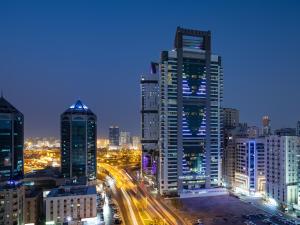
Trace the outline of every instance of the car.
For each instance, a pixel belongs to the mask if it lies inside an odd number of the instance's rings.
[[[115,219],[114,222],[114,224],[122,224],[122,220],[120,219]]]

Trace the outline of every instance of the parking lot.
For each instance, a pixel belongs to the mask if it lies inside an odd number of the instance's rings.
[[[187,219],[185,220],[193,224],[199,219],[203,222],[204,225],[231,225],[248,224],[285,224],[275,218],[269,218],[270,216],[263,211],[257,208],[251,204],[244,202],[237,198],[232,196],[226,195],[222,196],[204,197],[193,198],[179,199],[172,199],[166,200],[169,206],[176,208],[176,212],[179,213]]]

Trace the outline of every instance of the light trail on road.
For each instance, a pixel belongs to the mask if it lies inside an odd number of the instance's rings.
[[[130,215],[128,221],[125,221],[125,224],[131,225],[144,225],[153,223],[154,221],[158,219],[166,225],[181,225],[185,224],[182,220],[174,217],[171,212],[158,201],[147,192],[140,187],[135,184],[132,178],[125,170],[114,167],[108,164],[101,163],[100,166],[98,163],[99,168],[106,170],[113,178],[115,182],[116,186],[121,192],[123,197],[124,207],[121,207],[122,214],[126,215]],[[144,201],[146,202],[146,207],[142,206]]]

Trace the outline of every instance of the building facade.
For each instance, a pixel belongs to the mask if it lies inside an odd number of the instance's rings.
[[[159,115],[158,111],[159,107],[159,86],[158,82],[159,76],[159,67],[157,63],[151,63],[151,73],[148,75],[142,75],[140,83],[141,93],[141,133],[142,155],[141,166],[143,175],[149,176],[155,183],[157,186],[157,171],[158,157],[159,153],[158,150],[159,128]]]
[[[175,49],[168,51],[163,51],[161,55],[160,78],[160,102],[159,109],[160,115],[159,128],[160,132],[159,137],[159,189],[161,194],[170,195],[183,193],[188,190],[218,187],[221,182],[221,166],[222,136],[221,129],[222,125],[221,116],[221,108],[223,84],[223,77],[221,57],[211,53],[211,35],[209,31],[201,31],[177,28],[175,39]]]
[[[87,221],[91,222],[94,221],[95,223],[90,224],[97,224],[97,209],[96,211],[97,203],[97,195],[95,186],[63,186],[58,188],[52,189],[45,199],[46,223],[55,225],[70,224],[78,224],[78,222],[82,222]]]
[[[271,135],[271,123],[270,125],[271,120],[270,120],[269,116],[263,116],[262,121],[262,136],[266,136]]]
[[[232,108],[223,108],[223,124],[224,128],[229,129],[237,127],[239,124],[239,110]]]
[[[65,178],[86,177],[89,181],[96,180],[96,149],[97,127],[97,119],[95,114],[85,105],[80,101],[78,101],[74,104],[61,115],[61,172]]]
[[[119,145],[124,148],[128,148],[130,146],[131,142],[131,137],[130,132],[122,131],[121,130],[120,135]]]
[[[118,126],[110,126],[109,131],[109,140],[110,146],[114,146],[115,147],[119,146],[120,134],[120,130]]]
[[[13,106],[2,96],[0,98],[0,182],[9,180],[11,179],[18,180],[23,178],[24,174],[23,147],[24,145],[24,119],[23,114],[19,111]]]
[[[43,199],[42,190],[34,189],[28,189],[26,190],[25,191],[25,199],[24,218],[25,224],[35,224],[33,225],[39,224],[42,222],[43,204]]]
[[[298,186],[299,166],[298,168],[299,160],[300,149],[299,142],[299,137],[295,136],[286,136],[272,135],[266,138],[265,146],[266,156],[266,196],[274,200],[280,205],[285,208],[292,208],[294,204],[298,204],[298,193],[299,191]]]
[[[24,223],[24,209],[25,195],[24,186],[19,182],[12,181],[8,181],[7,183],[0,186],[0,224],[7,225],[23,225]]]
[[[265,190],[265,185],[266,181],[265,174],[265,149],[264,151],[265,139],[263,138],[237,138],[236,141],[235,174],[234,188],[237,192],[241,192],[247,195],[255,195],[259,194],[260,195],[264,194]]]

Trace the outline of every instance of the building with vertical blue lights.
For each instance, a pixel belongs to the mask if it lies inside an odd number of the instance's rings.
[[[95,114],[85,105],[79,100],[67,109],[61,116],[61,172],[65,178],[75,178],[86,177],[88,181],[92,181],[96,179],[96,149],[97,127],[97,118]]]
[[[0,98],[0,181],[17,180],[22,179],[24,175],[23,151],[24,145],[24,119],[23,114],[19,111],[13,106],[2,96]]]
[[[159,73],[159,64],[151,62],[151,73],[141,76],[140,86],[141,90],[141,130],[142,158],[142,171],[143,175],[148,177],[153,183],[156,188],[157,186],[157,171],[159,151],[158,150],[159,128]]]
[[[222,67],[221,56],[211,54],[211,35],[210,31],[202,31],[185,29],[178,27],[176,32],[174,49],[170,51],[163,51],[161,54],[160,71],[160,78],[159,82],[160,86],[159,125],[159,150],[160,154],[159,159],[159,187],[160,193],[164,195],[183,194],[192,190],[205,189],[209,189],[219,187],[221,182],[221,163],[222,141],[221,129],[222,125],[221,116],[221,107],[223,91],[223,72]]]

